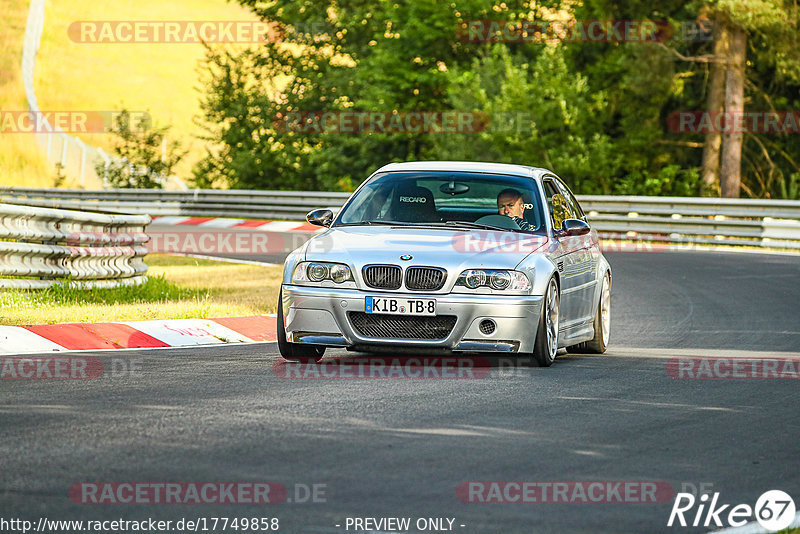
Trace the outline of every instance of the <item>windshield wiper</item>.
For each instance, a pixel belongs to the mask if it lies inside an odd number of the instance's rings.
[[[373,225],[396,226],[404,226],[413,225],[414,223],[401,222],[395,221],[374,220],[370,221],[363,221],[337,224],[336,226],[368,226]]]
[[[462,226],[470,228],[486,229],[504,231],[517,231],[511,229],[498,227],[479,223],[464,221],[448,221],[442,224],[449,226]]]
[[[396,226],[418,226],[440,228],[455,228],[463,227],[460,229],[469,228],[494,230],[514,232],[517,230],[498,227],[490,225],[464,221],[428,222],[409,222],[391,221],[375,220],[373,221],[364,221],[338,224],[335,226],[368,226],[373,225]]]

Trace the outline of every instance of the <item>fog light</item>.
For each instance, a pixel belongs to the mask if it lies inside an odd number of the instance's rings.
[[[479,323],[479,329],[482,334],[487,335],[491,335],[496,330],[496,325],[493,320],[485,319]]]

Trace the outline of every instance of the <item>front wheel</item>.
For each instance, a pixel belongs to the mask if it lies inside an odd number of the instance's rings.
[[[316,363],[323,357],[326,347],[316,345],[292,343],[287,341],[284,321],[282,301],[282,288],[279,293],[277,317],[277,339],[279,351],[282,357],[287,360],[301,362],[305,363],[310,362]]]
[[[555,278],[551,278],[548,284],[539,320],[534,347],[534,358],[541,367],[550,367],[555,360],[558,347],[559,317],[560,295],[558,285]]]

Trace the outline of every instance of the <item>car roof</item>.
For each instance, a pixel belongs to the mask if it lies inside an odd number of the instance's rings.
[[[552,173],[546,169],[528,166],[511,164],[480,162],[460,161],[416,161],[414,162],[390,163],[380,168],[375,172],[420,171],[461,171],[482,172],[539,178],[543,173]]]

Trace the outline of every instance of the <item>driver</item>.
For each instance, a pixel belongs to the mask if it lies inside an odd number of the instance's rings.
[[[497,199],[498,213],[512,218],[519,226],[522,231],[530,231],[530,225],[523,217],[525,208],[522,195],[517,189],[509,188],[499,192]]]

